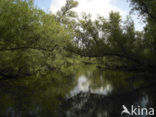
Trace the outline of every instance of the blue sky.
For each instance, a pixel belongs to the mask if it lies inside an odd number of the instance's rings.
[[[46,11],[50,8],[52,0],[35,0],[35,5],[42,9]]]
[[[130,9],[130,8],[129,5],[130,7],[129,2],[126,1],[128,0],[117,0],[119,1],[115,0],[112,0],[112,4],[113,4],[118,7],[124,10],[129,11]]]
[[[90,13],[94,19],[95,17],[96,19],[97,15],[101,15],[105,17],[108,17],[110,11],[116,11],[120,12],[120,13],[124,20],[128,14],[129,16],[130,7],[130,3],[127,2],[127,0],[75,0],[79,2],[79,6],[74,10],[80,14],[83,12]],[[52,11],[50,12],[54,13],[58,10],[64,5],[66,0],[35,0],[35,5],[42,9],[46,11]],[[137,15],[132,15],[132,17],[136,25],[135,26],[136,30],[142,30],[144,24],[140,22],[140,20]]]

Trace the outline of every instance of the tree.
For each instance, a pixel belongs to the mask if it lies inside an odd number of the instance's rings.
[[[139,11],[141,15],[146,16],[148,17],[146,18],[152,18],[150,19],[156,20],[156,16],[155,13],[156,15],[156,10],[155,6],[156,2],[155,0],[128,0],[130,1],[132,6],[133,6],[133,8],[132,10],[136,11],[135,10]]]
[[[4,76],[15,76],[19,74],[28,74],[32,73],[41,69],[46,69],[47,66],[51,66],[56,58],[56,53],[58,54],[66,45],[71,39],[71,37],[67,30],[56,20],[54,15],[52,14],[48,14],[41,10],[35,7],[32,0],[2,0],[4,1],[0,1],[0,13],[1,11],[0,20],[0,52],[1,56],[0,61],[0,74]],[[61,57],[61,52],[60,55]]]
[[[134,23],[129,17],[125,22],[125,25],[121,24],[121,18],[119,14],[120,13],[117,13],[111,12],[108,20],[103,17],[99,17],[96,21],[91,20],[90,16],[85,15],[82,20],[79,21],[78,25],[79,26],[75,29],[77,34],[76,37],[76,41],[78,44],[74,51],[72,46],[70,47],[69,45],[69,50],[74,52],[82,56],[89,57],[95,57],[97,58],[102,57],[100,58],[106,57],[107,59],[107,66],[110,66],[118,69],[122,68],[132,70],[148,70],[152,71],[155,66],[153,59],[155,55],[154,56],[150,50],[148,50],[152,47],[149,47],[147,42],[146,41],[145,37],[145,33],[136,31],[135,32]]]

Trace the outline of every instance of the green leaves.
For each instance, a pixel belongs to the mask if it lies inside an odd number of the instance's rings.
[[[64,24],[69,25],[72,23],[74,23],[76,22],[72,19],[76,17],[77,17],[77,13],[71,10],[74,8],[78,6],[78,2],[77,2],[73,0],[66,0],[66,2],[65,6],[62,7],[61,10],[56,13],[56,17],[57,21]]]
[[[89,57],[107,57],[107,64],[112,64],[112,61],[118,65],[125,65],[130,66],[143,64],[147,60],[145,60],[148,55],[145,54],[144,50],[146,47],[143,42],[143,33],[141,32],[136,32],[134,28],[134,22],[130,19],[132,18],[127,18],[127,19],[123,25],[119,13],[113,12],[111,12],[108,20],[102,17],[100,17],[96,20],[95,21],[91,20],[90,16],[84,15],[83,19],[79,21],[78,27],[77,27],[75,32],[77,34],[75,39],[78,44],[78,45],[79,50],[75,51],[82,56]]]
[[[156,43],[155,39],[156,37],[155,33],[156,25],[155,19],[153,17],[155,13],[155,9],[154,5],[155,1],[151,0],[149,2],[145,1],[131,0],[136,10],[141,10],[140,14],[141,13],[148,15],[147,22],[148,22],[144,32],[135,31],[134,23],[129,16],[123,25],[120,14],[117,12],[111,12],[108,19],[100,16],[96,20],[92,20],[90,15],[84,14],[82,18],[77,20],[77,13],[72,10],[74,8],[78,5],[78,2],[71,0],[67,0],[65,5],[55,15],[46,13],[38,8],[34,7],[33,0],[0,0],[0,52],[1,56],[0,61],[0,73],[10,74],[14,73],[15,74],[24,73],[28,74],[38,70],[49,69],[63,65],[67,59],[65,57],[70,55],[71,58],[70,51],[86,57],[107,57],[106,61],[109,63],[115,63],[121,65],[142,65],[144,68],[150,66],[156,66],[154,60],[156,57]]]
[[[156,13],[156,9],[155,4],[156,6],[156,1],[154,0],[128,0],[131,2],[133,9],[131,9],[135,11],[136,10],[140,12],[140,14],[146,17],[147,15],[147,18],[150,18],[156,21],[156,14],[155,16]]]
[[[71,33],[69,33],[69,30],[64,27],[61,23],[57,21],[55,16],[52,14],[48,14],[41,10],[34,7],[33,1],[31,0],[26,1],[20,0],[2,0],[4,1],[0,1],[0,14],[1,12],[0,19],[0,52],[1,56],[0,61],[0,74],[2,73],[6,75],[10,74],[10,75],[14,74],[18,75],[19,74],[29,74],[42,69],[46,69],[47,66],[52,66],[55,59],[63,59],[60,57],[64,56],[63,51],[64,53],[64,49],[71,40]],[[68,7],[71,8],[77,4],[71,1],[67,4],[71,4],[73,5]],[[59,58],[56,57],[59,56]],[[9,71],[11,72],[6,72]]]

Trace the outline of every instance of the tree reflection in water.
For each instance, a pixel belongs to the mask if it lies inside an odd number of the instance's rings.
[[[22,78],[15,80],[9,81],[11,80],[1,81],[0,84],[0,116],[5,117],[121,117],[122,106],[124,103],[129,109],[131,105],[146,107],[155,107],[156,98],[155,93],[156,88],[155,84],[149,85],[145,82],[140,74],[127,73],[108,71],[102,71],[98,70],[95,66],[84,66],[83,65],[79,66],[66,68],[61,71],[53,72],[43,75],[35,75],[31,77],[26,78]]]

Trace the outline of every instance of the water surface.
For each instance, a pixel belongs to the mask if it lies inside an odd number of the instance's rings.
[[[77,66],[73,66],[67,67],[59,71],[54,71],[42,74],[36,74],[30,77],[25,77],[17,79],[1,80],[0,83],[0,116],[5,117],[121,117],[122,105],[124,105],[129,109],[131,105],[145,107],[151,107],[155,108],[156,98],[155,92],[156,90],[156,85],[149,85],[147,78],[146,79],[142,73],[137,74],[125,72],[109,71],[100,70],[95,67],[97,66],[89,65],[81,65]]]

